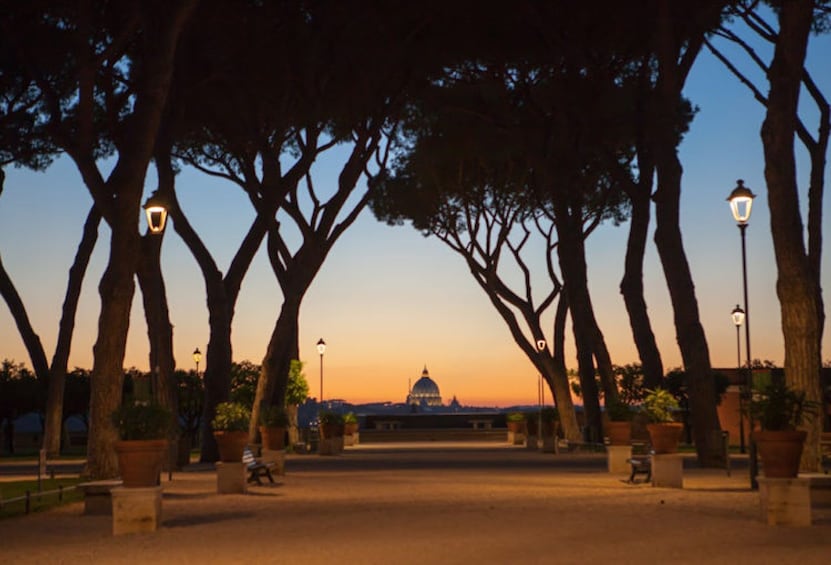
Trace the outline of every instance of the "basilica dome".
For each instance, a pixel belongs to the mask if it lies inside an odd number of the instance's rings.
[[[421,378],[416,381],[408,395],[407,402],[408,404],[432,406],[442,406],[442,401],[438,385],[430,378],[428,370],[425,365]]]

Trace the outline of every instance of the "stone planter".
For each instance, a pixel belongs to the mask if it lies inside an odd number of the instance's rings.
[[[752,436],[757,446],[758,452],[762,462],[762,469],[765,477],[774,478],[795,478],[798,474],[800,460],[807,434],[804,430],[788,431],[780,431],[758,430],[753,432]]]
[[[118,460],[119,469],[124,487],[129,488],[155,487],[158,483],[158,479],[168,448],[168,441],[164,439],[156,440],[135,440],[117,441],[114,445]]]

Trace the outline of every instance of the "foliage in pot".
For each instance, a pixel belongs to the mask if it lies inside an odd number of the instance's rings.
[[[338,413],[329,411],[323,411],[319,413],[320,433],[323,438],[339,437],[343,436],[344,430],[344,416]]]
[[[225,402],[217,404],[215,415],[211,422],[222,462],[241,462],[243,451],[248,442],[248,429],[251,413],[245,405],[233,402]]]
[[[611,422],[631,422],[634,416],[635,412],[632,406],[620,400],[613,400],[605,404],[605,412]]]
[[[647,426],[653,451],[657,454],[675,453],[683,430],[683,425],[674,421],[675,414],[680,408],[678,401],[670,392],[664,389],[649,390],[644,400],[643,407],[650,423]]]
[[[251,412],[246,406],[240,403],[232,402],[222,402],[217,405],[214,418],[211,423],[213,431],[223,431],[227,432],[240,431],[248,431],[249,422],[251,417]]]
[[[172,413],[164,407],[157,404],[136,402],[123,405],[112,413],[112,421],[118,432],[121,440],[116,442],[114,446],[117,455],[123,486],[129,488],[156,487],[168,444],[167,437],[173,426]]]
[[[775,379],[764,388],[754,393],[746,409],[753,421],[758,423],[761,429],[753,432],[752,437],[757,446],[765,476],[776,478],[788,478],[797,477],[799,470],[799,464],[807,432],[797,428],[814,418],[818,412],[819,404],[806,398],[805,392],[791,388],[781,379]]]
[[[118,432],[121,440],[151,440],[166,439],[173,426],[172,412],[164,407],[154,403],[135,402],[122,405],[112,413],[112,421]]]
[[[347,435],[351,435],[355,433],[358,429],[358,419],[356,415],[352,412],[347,412],[343,417],[345,433]]]

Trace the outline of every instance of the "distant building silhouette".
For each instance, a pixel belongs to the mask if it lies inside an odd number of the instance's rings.
[[[442,407],[442,401],[438,385],[430,377],[425,364],[421,377],[410,390],[407,399],[407,404],[416,407]]]

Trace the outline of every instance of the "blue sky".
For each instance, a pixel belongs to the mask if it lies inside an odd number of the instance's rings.
[[[325,395],[354,401],[402,401],[426,364],[446,400],[455,395],[464,404],[499,405],[536,401],[536,371],[515,346],[506,327],[457,256],[434,238],[425,238],[409,227],[391,227],[378,223],[367,210],[336,245],[305,298],[301,319],[301,353],[314,397],[318,392],[318,356],[314,345],[321,336],[326,340]],[[736,335],[729,313],[741,299],[740,239],[725,199],[740,177],[757,195],[747,235],[752,348],[753,357],[782,362],[783,353],[760,137],[764,108],[706,51],[695,64],[685,93],[700,109],[680,149],[684,169],[681,226],[714,367],[734,367],[736,360]],[[50,359],[53,351],[67,274],[91,200],[72,162],[61,158],[44,174],[9,168],[4,192],[0,200],[0,249],[5,267],[17,285]],[[238,187],[186,169],[177,180],[180,203],[222,268],[226,268],[254,214]],[[626,364],[637,359],[618,285],[622,274],[627,224],[603,227],[588,240],[589,278],[596,314],[616,364]],[[195,262],[172,230],[165,236],[163,263],[174,329],[175,353],[179,367],[193,368],[191,353],[196,346],[205,351],[208,335],[203,283]],[[279,309],[281,294],[262,249],[244,281],[233,328],[234,360],[261,361]],[[80,304],[70,366],[90,367],[99,307],[96,287],[105,264],[110,232],[103,226]],[[646,297],[666,369],[680,365],[669,298],[651,238],[646,259]],[[812,37],[808,64],[823,91],[831,97],[831,37]],[[146,331],[138,295],[135,301],[125,365],[147,369]],[[0,307],[0,357],[30,362],[5,304]],[[316,184],[322,189],[335,180],[337,156],[322,160],[315,169]],[[829,252],[823,260],[823,288],[831,287]],[[801,154],[800,186],[805,194],[808,168]],[[831,358],[831,337],[826,323],[823,358]],[[808,102],[803,98],[804,114],[811,130],[816,130]],[[831,206],[826,196],[823,224],[829,225]],[[156,184],[152,169],[147,178],[147,195]],[[571,347],[569,365],[576,368]]]

